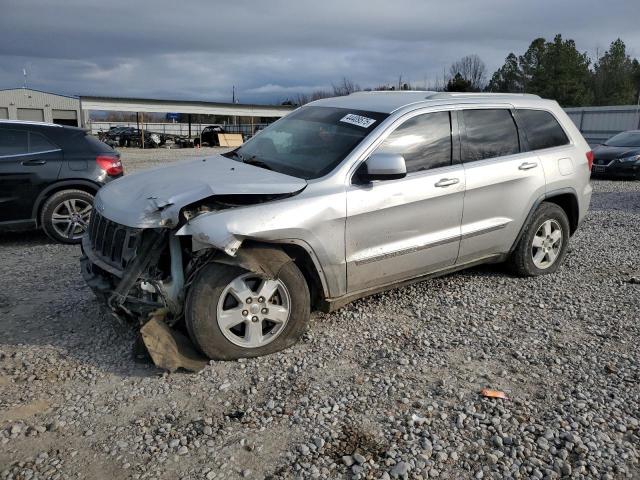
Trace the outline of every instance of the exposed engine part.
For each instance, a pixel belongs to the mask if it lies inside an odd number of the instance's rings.
[[[139,252],[131,263],[127,267],[120,281],[110,296],[107,302],[111,309],[117,312],[118,310],[123,309],[129,293],[137,282],[143,272],[151,265],[156,264],[165,245],[166,232],[155,230],[148,230],[142,239]]]

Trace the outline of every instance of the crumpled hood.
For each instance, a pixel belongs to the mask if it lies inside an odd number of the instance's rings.
[[[153,228],[161,226],[174,226],[178,224],[178,216],[181,208],[202,199],[215,195],[252,194],[292,194],[302,190],[307,184],[305,180],[235,161],[221,155],[217,155],[207,158],[178,163],[125,176],[106,185],[100,189],[95,199],[94,206],[99,213],[113,221],[130,227],[145,228]]]

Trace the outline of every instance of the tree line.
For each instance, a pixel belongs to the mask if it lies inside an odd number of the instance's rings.
[[[617,38],[605,52],[593,61],[587,53],[578,51],[574,40],[564,39],[558,33],[551,42],[543,38],[536,38],[521,56],[511,52],[506,58],[504,64],[488,78],[486,65],[478,55],[468,55],[453,63],[441,81],[429,86],[417,87],[403,81],[401,75],[397,83],[381,85],[363,90],[426,90],[468,92],[530,93],[558,101],[563,107],[637,104],[640,98],[640,62],[628,54],[624,42]],[[310,94],[300,94],[283,102],[288,105],[300,105],[326,97],[346,95],[364,89],[346,77],[328,89],[315,91]]]
[[[532,93],[558,101],[562,106],[615,105],[637,104],[640,91],[640,64],[637,58],[632,58],[627,54],[624,42],[620,39],[615,40],[605,52],[591,66],[591,60],[587,54],[578,51],[573,40],[564,40],[558,33],[552,41],[547,41],[543,38],[535,39],[523,55],[517,56],[512,52],[506,57],[505,62],[492,76],[486,87],[486,91],[499,92]]]

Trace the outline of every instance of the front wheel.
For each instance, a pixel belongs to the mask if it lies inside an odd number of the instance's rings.
[[[310,297],[308,287],[303,275],[294,263],[290,262],[282,267],[275,278],[269,279],[237,267],[213,263],[206,265],[197,275],[187,295],[185,318],[187,329],[194,344],[209,358],[223,360],[260,356],[276,352],[293,345],[305,331],[310,317]]]
[[[555,272],[563,261],[567,251],[570,234],[570,229],[568,219],[564,210],[556,204],[544,202],[539,206],[525,230],[509,261],[510,268],[519,276],[536,276]]]

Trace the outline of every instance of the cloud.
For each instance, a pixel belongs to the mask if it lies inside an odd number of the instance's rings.
[[[636,25],[640,10],[637,0],[600,2],[591,0],[520,2],[501,0],[437,2],[420,0],[327,0],[323,1],[289,0],[214,2],[202,0],[176,3],[172,0],[128,1],[67,0],[63,3],[46,0],[4,0],[0,22],[3,40],[0,44],[0,87],[11,87],[22,84],[22,68],[27,66],[31,87],[69,94],[90,94],[199,99],[230,101],[232,85],[243,102],[272,102],[327,86],[345,76],[364,87],[397,82],[399,77],[416,84],[434,83],[455,59],[477,52],[493,72],[511,50],[521,54],[535,37],[551,38],[557,33],[576,40],[579,49],[594,56],[619,36],[626,42],[631,53],[640,57],[640,33]]]

